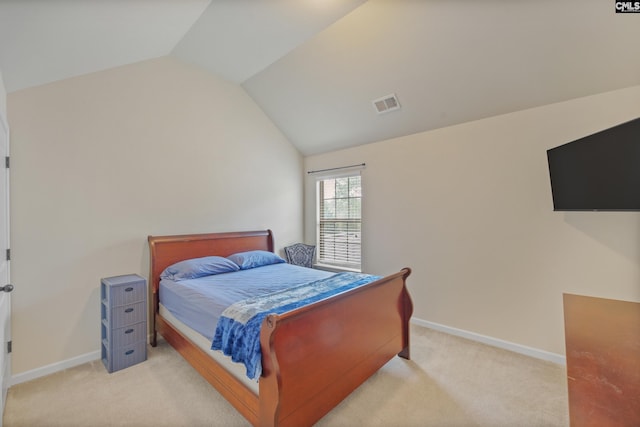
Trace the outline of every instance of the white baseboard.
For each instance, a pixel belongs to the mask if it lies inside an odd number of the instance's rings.
[[[101,359],[101,350],[92,352],[69,359],[32,370],[15,375],[13,375],[9,381],[9,386],[18,384],[51,374],[86,363]]]
[[[526,346],[483,335],[468,331],[451,327],[436,323],[412,317],[411,322],[417,325],[422,326],[453,335],[479,342],[492,346],[536,358],[562,365],[566,365],[566,360],[565,356]]]

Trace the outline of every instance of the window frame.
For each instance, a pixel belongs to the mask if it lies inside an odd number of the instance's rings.
[[[316,177],[316,184],[315,188],[316,194],[316,240],[317,244],[316,261],[316,266],[329,270],[362,272],[362,207],[363,193],[362,176],[360,169],[347,171],[339,174],[329,174]],[[324,256],[328,250],[324,246],[324,242],[323,238],[325,233],[322,230],[324,226],[332,222],[334,223],[334,230],[339,230],[335,223],[339,223],[347,226],[346,241],[339,242],[333,241],[334,245],[345,245],[344,251],[345,255],[344,259],[328,258]],[[336,218],[322,218],[322,210],[325,203],[323,200],[344,200],[347,199],[347,205],[349,205],[352,199],[358,199],[359,213],[359,218],[350,218],[351,210],[348,217]],[[322,198],[326,192],[325,186],[327,181],[336,180],[353,177],[359,177],[359,196],[336,197],[335,193],[333,198]],[[347,259],[353,256],[357,257],[357,262],[351,262]],[[357,233],[356,237],[348,237],[352,233]],[[357,227],[350,230],[349,227],[354,225]]]

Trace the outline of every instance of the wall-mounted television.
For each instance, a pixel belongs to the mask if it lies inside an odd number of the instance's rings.
[[[640,118],[633,120],[582,138],[548,150],[547,154],[553,201],[554,211],[640,211]]]

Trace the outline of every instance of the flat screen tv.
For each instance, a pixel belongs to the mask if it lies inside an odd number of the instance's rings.
[[[633,120],[548,150],[547,154],[553,201],[554,211],[640,211],[640,118]]]

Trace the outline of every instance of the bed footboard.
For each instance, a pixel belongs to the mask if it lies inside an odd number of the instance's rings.
[[[356,388],[396,355],[409,359],[409,322],[413,309],[412,303],[406,288],[406,280],[411,270],[406,268],[397,273],[335,297],[280,315],[270,315],[264,321],[261,331],[263,373],[260,382],[260,409],[259,422],[261,426],[303,426],[313,424],[338,404]]]

